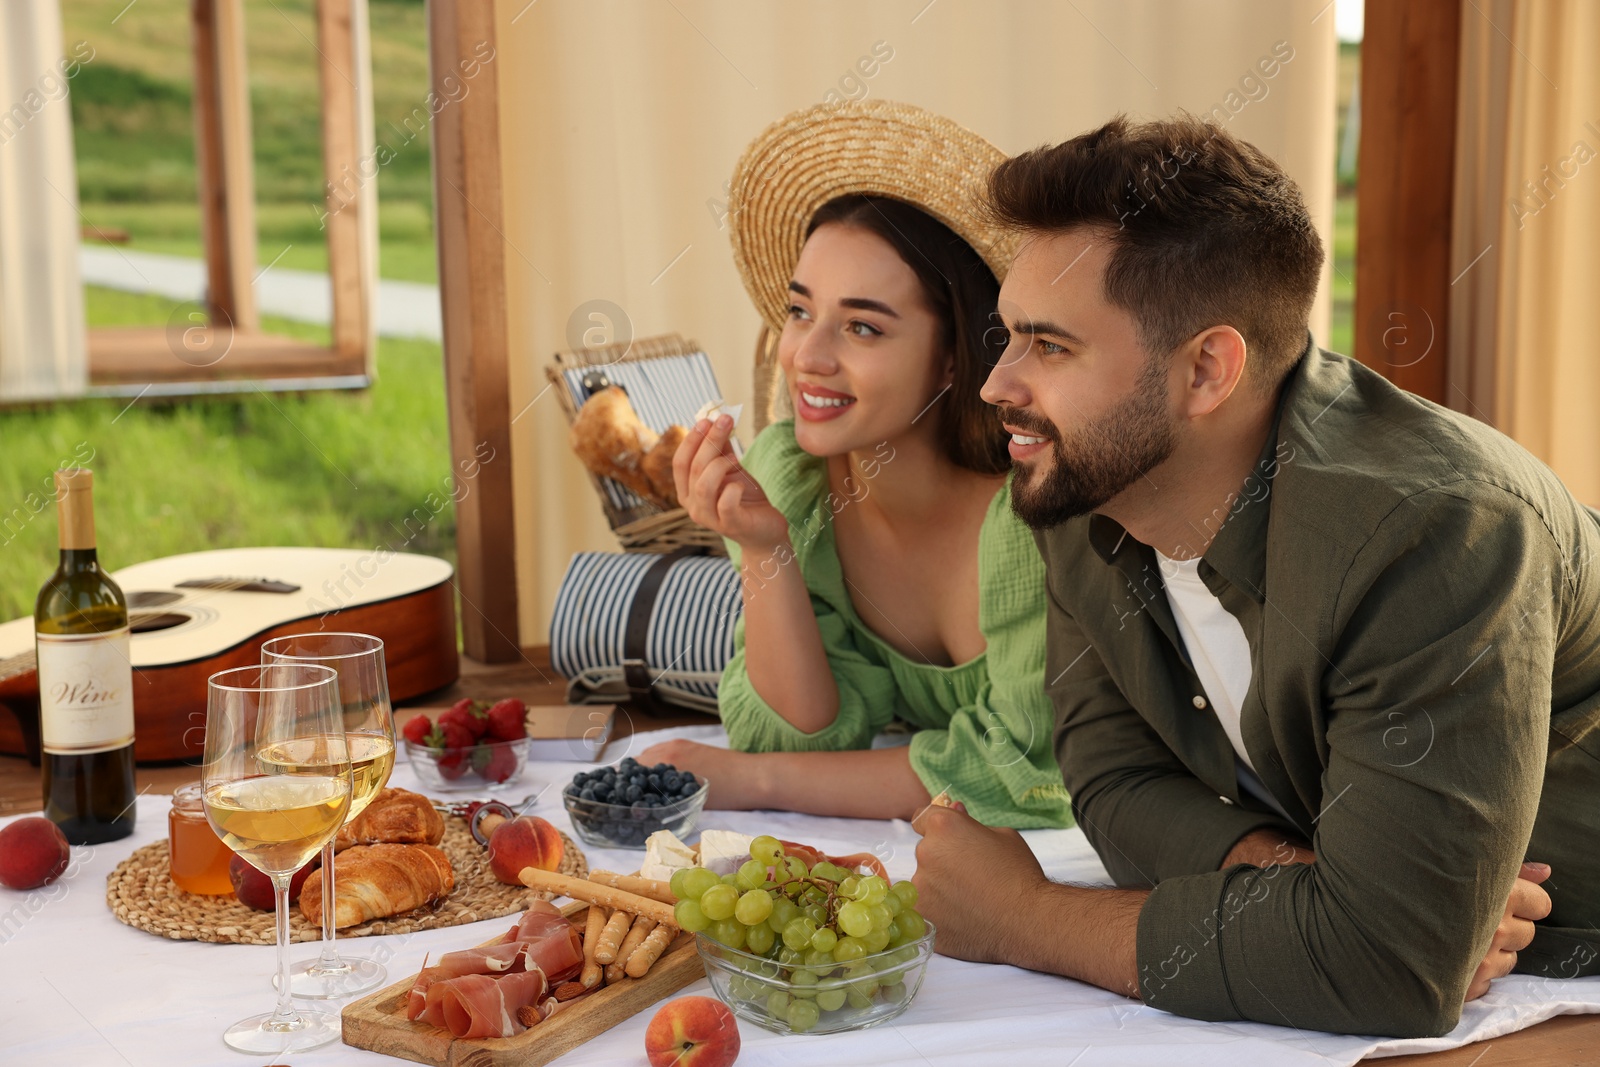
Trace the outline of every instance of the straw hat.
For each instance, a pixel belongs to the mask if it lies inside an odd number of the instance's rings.
[[[991,170],[1006,157],[998,148],[968,129],[913,105],[872,100],[839,105],[825,104],[792,113],[766,129],[746,149],[736,165],[730,187],[729,211],[735,260],[745,287],[765,323],[780,332],[787,318],[788,290],[811,217],[827,202],[848,194],[876,195],[904,201],[921,208],[968,242],[1001,280],[1014,256],[1019,236],[988,223],[981,208]]]

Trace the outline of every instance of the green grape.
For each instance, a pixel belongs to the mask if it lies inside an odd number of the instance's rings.
[[[879,953],[888,947],[889,937],[887,929],[874,929],[862,938],[867,948],[870,953]]]
[[[850,898],[854,898],[857,889],[860,883],[860,878],[855,875],[849,875],[840,882],[837,891],[840,896]]]
[[[869,875],[860,880],[853,895],[855,899],[870,904],[880,903],[888,891],[888,884],[881,878],[875,875]]]
[[[858,901],[850,901],[840,907],[837,917],[837,922],[840,930],[849,936],[863,938],[873,930],[873,920],[868,906]],[[711,914],[702,901],[702,908]]]
[[[810,1000],[795,1000],[789,1004],[787,1015],[787,1022],[792,1030],[802,1032],[810,1029],[816,1025],[820,1017],[820,1012],[816,1004]]]
[[[746,939],[746,927],[733,919],[724,919],[712,923],[707,932],[712,938],[729,947],[737,949],[744,947]]]
[[[909,907],[900,914],[897,920],[902,932],[908,941],[917,941],[926,935],[926,923],[923,917],[913,908]]]
[[[836,962],[849,963],[860,959],[867,954],[866,946],[859,937],[847,936],[838,940],[833,952]]]
[[[784,861],[790,880],[804,879],[808,875],[809,871],[803,860],[796,856],[785,856]]]
[[[897,916],[905,906],[898,895],[891,893],[886,894],[879,906],[886,909],[891,918]]]
[[[777,936],[768,925],[762,924],[751,926],[747,929],[745,947],[748,951],[760,955],[768,954],[777,940]]]
[[[847,991],[843,989],[831,989],[817,993],[816,1004],[819,1009],[826,1011],[837,1010],[843,1007],[847,999]]]
[[[892,920],[892,917],[885,906],[881,903],[873,903],[866,905],[871,916],[874,929],[881,929],[886,931]]]
[[[776,958],[779,964],[785,966],[797,966],[803,963],[803,955],[801,951],[789,948],[786,944],[782,944],[777,953]]]
[[[692,933],[704,931],[710,925],[710,921],[704,914],[699,904],[693,900],[681,900],[674,908],[675,920],[680,929]]]
[[[803,910],[803,914],[818,926],[825,924],[828,918],[826,905],[822,903],[814,903],[806,906]]]
[[[907,941],[904,931],[897,920],[892,920],[888,928],[890,943],[891,947],[897,947]]]
[[[864,995],[852,987],[846,990],[846,1002],[850,1007],[859,1011],[871,1008],[871,999],[869,995]]]
[[[754,838],[750,845],[749,853],[752,859],[759,862],[764,866],[772,866],[778,864],[784,855],[781,844],[776,838],[769,835],[761,835]]]
[[[825,890],[814,885],[809,885],[802,891],[801,898],[805,904],[825,904],[828,895]]]
[[[718,884],[705,891],[700,900],[700,907],[706,918],[714,922],[731,919],[740,896],[738,890],[733,886]]]
[[[722,884],[733,885],[737,885],[737,873],[733,873],[720,876],[719,880]]]
[[[764,890],[752,889],[739,896],[734,913],[737,921],[747,926],[763,925],[773,911],[773,903],[771,898]]]
[[[780,897],[774,901],[772,912],[766,921],[775,933],[780,933],[787,925],[801,914],[799,907],[785,897]]]
[[[791,999],[787,993],[781,990],[774,990],[767,996],[767,1013],[775,1019],[786,1022]]]
[[[838,938],[834,930],[826,927],[818,928],[811,940],[812,948],[824,952],[830,952],[835,948]]]
[[[804,950],[809,944],[817,928],[816,924],[806,917],[801,917],[793,920],[785,927],[782,936],[786,946],[798,952]]]
[[[682,869],[674,874],[671,884],[674,892],[679,898],[698,901],[705,891],[719,882],[718,876],[712,871],[699,867]],[[678,891],[681,878],[682,892]]]
[[[890,888],[892,893],[899,898],[902,904],[908,908],[915,908],[918,898],[918,892],[914,884],[910,880],[895,882]]]
[[[766,880],[766,866],[753,859],[744,863],[735,874],[735,883],[741,890],[757,890]]]
[[[906,989],[903,983],[896,982],[882,986],[881,991],[885,1001],[894,1002],[904,999],[906,993]]]
[[[831,952],[820,951],[813,948],[804,951],[804,961],[805,966],[825,970],[836,962]]]
[[[791,975],[790,983],[791,987],[790,992],[792,996],[804,999],[813,999],[817,994],[816,988],[819,983],[819,979],[816,973],[808,970],[794,970]]]
[[[836,882],[847,876],[848,872],[830,862],[821,861],[812,870],[812,876]]]

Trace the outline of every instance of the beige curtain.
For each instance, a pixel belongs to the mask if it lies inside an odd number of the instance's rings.
[[[1462,0],[1462,41],[1452,256],[1458,276],[1452,287],[1449,336],[1451,405],[1497,426],[1551,465],[1581,500],[1600,505],[1600,359],[1595,358],[1592,314],[1600,291],[1600,5],[1588,0]]]
[[[1209,3],[1099,1],[990,3],[977,0],[822,0],[805,4],[744,0],[499,0],[496,9],[510,320],[519,597],[524,642],[543,642],[559,578],[573,551],[615,548],[583,472],[566,447],[563,416],[545,388],[542,370],[552,352],[584,340],[604,341],[621,315],[635,337],[673,331],[701,340],[714,360],[725,397],[748,402],[757,320],[732,265],[724,218],[725,185],[742,147],[769,123],[794,109],[834,99],[870,97],[905,100],[947,115],[1012,152],[1076,135],[1123,111],[1150,118],[1182,108],[1212,114],[1280,160],[1304,189],[1324,240],[1332,247],[1336,39],[1327,0],[1225,0]],[[1313,323],[1319,337],[1326,337],[1328,303],[1324,292]]]
[[[0,3],[0,400],[44,399],[83,392],[87,385],[83,300],[78,265],[79,228],[77,190],[68,95],[70,79],[85,62],[93,62],[94,48],[82,41],[64,49],[57,0]]]

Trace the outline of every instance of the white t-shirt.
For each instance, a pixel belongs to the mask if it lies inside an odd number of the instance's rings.
[[[1236,772],[1240,787],[1288,818],[1286,814],[1258,777],[1242,739],[1241,710],[1249,687],[1252,671],[1250,648],[1241,624],[1210,591],[1198,573],[1199,558],[1178,562],[1157,551],[1157,557],[1170,606],[1180,634],[1211,709],[1219,721],[1236,754]]]

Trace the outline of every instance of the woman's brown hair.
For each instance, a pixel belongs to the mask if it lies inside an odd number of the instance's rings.
[[[912,204],[886,197],[852,194],[825,203],[809,221],[806,237],[824,224],[839,224],[869,231],[889,244],[918,277],[928,307],[939,320],[942,349],[952,357],[954,370],[951,388],[934,403],[940,417],[940,439],[947,457],[957,466],[985,474],[1005,474],[1010,468],[1006,434],[994,409],[980,398],[980,389],[1005,347],[1005,331],[992,329],[1000,285],[990,269],[968,243],[942,223]]]

